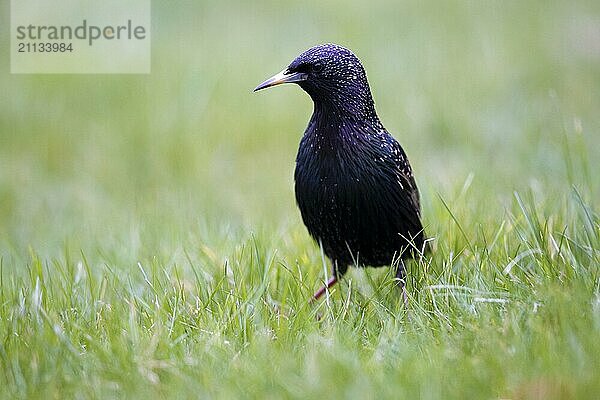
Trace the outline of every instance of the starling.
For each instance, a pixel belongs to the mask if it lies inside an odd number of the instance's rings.
[[[313,47],[302,53],[281,72],[259,85],[254,91],[285,83],[296,83],[311,96],[314,104],[313,113],[299,145],[295,171],[295,196],[303,221],[312,237],[319,243],[331,262],[332,274],[326,285],[314,293],[313,300],[317,299],[345,273],[350,265],[358,267],[396,265],[396,274],[406,302],[404,283],[404,260],[426,252],[426,240],[420,217],[419,194],[407,156],[400,145],[383,126],[377,115],[364,68],[355,54],[348,49],[333,43]]]

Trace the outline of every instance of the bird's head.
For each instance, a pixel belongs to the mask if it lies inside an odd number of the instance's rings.
[[[332,106],[337,109],[349,111],[354,114],[360,114],[374,112],[374,107],[365,71],[358,57],[351,50],[335,44],[323,44],[308,49],[291,62],[287,68],[267,80],[253,90],[256,91],[285,83],[296,83],[310,95],[316,105]]]

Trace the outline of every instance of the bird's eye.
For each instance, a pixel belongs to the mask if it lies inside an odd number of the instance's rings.
[[[302,63],[298,65],[297,65],[292,68],[288,69],[292,72],[303,73],[307,73],[311,71],[311,66],[307,63]]]
[[[289,70],[290,72],[307,73],[305,74],[314,73],[320,73],[324,68],[324,64],[319,62],[315,63],[313,63],[305,62],[295,66]]]

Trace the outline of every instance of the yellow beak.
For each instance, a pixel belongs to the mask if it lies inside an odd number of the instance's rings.
[[[284,70],[263,82],[254,89],[254,92],[270,87],[286,83],[290,83],[303,81],[307,79],[308,75],[307,73],[289,72],[286,68]]]

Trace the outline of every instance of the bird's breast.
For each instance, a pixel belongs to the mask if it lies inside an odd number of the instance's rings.
[[[351,143],[340,143],[315,140],[305,137],[301,143],[296,161],[295,180],[296,197],[301,210],[310,208],[326,212],[339,213],[350,207],[368,194],[377,180],[375,176],[378,170],[371,160],[365,157],[366,153],[359,144],[355,146]]]

